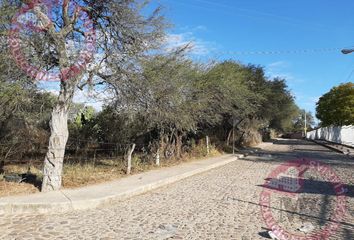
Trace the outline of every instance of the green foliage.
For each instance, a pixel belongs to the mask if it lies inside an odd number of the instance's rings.
[[[172,55],[173,56],[157,56],[149,59],[143,62],[143,77],[137,79],[136,85],[140,90],[136,91],[136,96],[144,100],[143,104],[138,104],[140,109],[139,114],[144,118],[148,128],[168,131],[172,129],[179,131],[190,131],[196,129],[199,109],[201,108],[195,98],[195,90],[192,85],[199,76],[198,70],[190,60]]]
[[[145,5],[136,0],[120,1],[88,1],[79,2],[92,6],[91,16],[96,25],[97,32],[106,37],[98,39],[103,62],[92,71],[89,78],[80,79],[75,85],[73,81],[62,82],[61,91],[73,90],[64,96],[73,96],[76,85],[92,87],[99,85],[101,91],[110,90],[114,98],[114,104],[105,106],[103,110],[97,113],[92,107],[86,107],[81,104],[71,104],[69,111],[69,130],[71,139],[82,139],[86,141],[119,143],[123,145],[141,141],[145,144],[160,142],[166,145],[174,145],[177,150],[207,135],[222,142],[230,138],[230,132],[235,124],[237,142],[251,144],[258,141],[260,130],[272,128],[279,132],[292,131],[304,125],[298,117],[300,113],[289,91],[284,79],[270,79],[266,77],[262,66],[246,65],[230,60],[206,66],[195,62],[182,55],[183,51],[171,54],[158,54],[154,51],[146,55],[148,50],[158,49],[165,34],[166,22],[157,8],[149,18],[141,12]],[[48,125],[51,109],[58,100],[48,93],[40,92],[22,72],[12,67],[13,62],[6,46],[1,41],[0,70],[0,129],[2,138],[13,139],[19,136],[13,129],[40,129],[46,136],[49,130]],[[3,37],[9,28],[10,18],[16,10],[15,2],[4,1],[1,5],[0,28]],[[38,51],[33,52],[39,62],[42,58],[43,47],[47,46],[33,37],[27,38]],[[57,17],[57,26],[62,26],[63,18]],[[53,37],[40,39],[51,43]],[[72,99],[68,98],[64,103],[70,103]],[[69,38],[77,35],[68,33]],[[54,53],[53,58],[59,58]]]
[[[299,113],[293,97],[290,93],[284,79],[277,79],[270,80],[265,76],[263,68],[258,66],[250,65],[246,66],[232,61],[227,61],[216,65],[206,72],[205,76],[199,80],[197,87],[202,92],[201,97],[202,101],[207,103],[204,108],[203,126],[207,125],[214,130],[210,132],[216,133],[220,139],[230,139],[232,124],[236,124],[236,137],[239,143],[256,143],[261,139],[257,134],[261,129],[272,128],[279,132],[283,132],[288,131],[293,128],[293,119]]]
[[[114,106],[108,106],[98,116],[96,123],[101,132],[101,138],[111,141],[120,139],[120,142],[128,143],[133,140],[148,134],[150,140],[167,139],[167,144],[176,144],[177,136],[193,136],[214,135],[222,141],[228,137],[232,128],[233,118],[236,125],[239,142],[254,143],[260,141],[259,130],[269,127],[281,131],[286,131],[293,128],[293,118],[298,115],[298,110],[284,80],[280,79],[269,80],[265,77],[263,68],[251,65],[246,66],[232,61],[227,61],[208,67],[199,66],[184,57],[176,55],[163,56],[159,55],[145,60],[142,64],[142,71],[132,78],[123,97],[118,99]]]
[[[325,126],[334,125],[341,126],[346,125],[350,125],[354,124],[354,83],[349,82],[349,83],[342,84],[337,87],[332,88],[331,90],[320,98],[317,104],[317,109],[316,107],[317,115],[316,113],[317,118],[321,120],[321,125]]]
[[[255,101],[256,97],[255,93],[247,86],[248,79],[247,76],[248,73],[246,68],[240,64],[230,61],[226,61],[215,66],[208,70],[203,77],[201,77],[195,86],[199,93],[199,102],[203,103],[203,118],[200,120],[206,124],[213,125],[221,122],[225,117],[228,118],[236,117],[242,119],[251,114],[254,114],[257,110]]]
[[[45,149],[48,143],[48,136],[50,113],[51,110],[55,101],[55,97],[48,93],[44,93],[32,88],[28,88],[18,82],[19,83],[8,83],[0,81],[0,155],[0,159],[13,158],[21,158],[22,155],[32,152],[36,152]]]
[[[112,107],[107,106],[97,115],[94,121],[94,127],[92,128],[96,135],[99,140],[105,142],[114,142],[124,144],[131,144],[137,137],[141,136],[144,131],[144,127],[147,125],[143,125],[143,122],[139,115],[132,115],[126,112],[118,112]]]
[[[305,128],[305,113],[306,115],[306,121],[307,131],[311,131],[315,126],[315,121],[313,116],[311,112],[307,112],[304,110],[300,110],[298,115],[294,120],[294,122],[292,132],[303,132]]]
[[[91,140],[92,141],[98,140],[98,134],[99,130],[97,129],[96,122],[96,116],[97,114],[94,108],[90,106],[85,106],[81,104],[73,104],[72,108],[71,109],[71,114],[73,116],[69,119],[69,123],[68,125],[70,134],[70,138],[74,140],[77,139],[82,139],[87,141]]]
[[[278,131],[285,132],[291,130],[293,126],[293,120],[298,114],[298,108],[294,102],[294,99],[287,88],[287,86],[284,79],[277,78],[272,81],[268,82],[269,88],[267,94],[267,101],[263,108],[262,113],[266,115],[270,120],[269,127]]]
[[[94,108],[90,106],[87,106],[83,108],[77,113],[77,115],[74,120],[73,123],[77,128],[81,128],[93,119],[95,115],[95,110]]]

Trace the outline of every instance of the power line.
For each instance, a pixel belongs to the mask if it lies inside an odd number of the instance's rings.
[[[344,48],[322,48],[318,49],[312,49],[292,50],[283,50],[263,51],[223,51],[211,50],[211,53],[223,55],[277,55],[296,54],[304,54],[323,53],[335,52],[339,52]]]
[[[315,30],[319,30],[319,29],[332,32],[332,29],[336,26],[331,26],[331,28],[327,25],[314,22],[311,22],[288,17],[277,13],[266,12],[257,10],[256,9],[242,8],[235,6],[229,3],[223,3],[206,0],[192,0],[187,3],[179,1],[173,1],[175,3],[187,6],[192,6],[204,9],[211,11],[218,12],[228,13],[236,16],[249,18],[252,19],[266,19],[279,22],[280,23],[295,26],[299,26],[302,28],[306,28]]]
[[[354,68],[349,75],[345,82],[349,82],[352,77],[354,73]]]

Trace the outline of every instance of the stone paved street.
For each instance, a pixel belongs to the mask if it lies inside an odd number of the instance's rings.
[[[305,157],[319,160],[330,165],[348,186],[347,211],[346,218],[341,222],[339,231],[329,239],[354,240],[354,160],[309,142],[297,140],[279,140],[274,143],[263,143],[256,154],[214,170],[181,181],[171,185],[103,208],[55,215],[40,215],[0,216],[0,239],[12,240],[33,239],[203,239],[241,239],[246,240],[267,239],[264,233],[267,227],[262,217],[259,202],[263,184],[269,173],[281,163],[298,158]],[[280,194],[274,196],[272,200],[272,211],[278,223],[292,233],[302,234],[297,230],[303,223],[310,222],[318,229],[329,223],[329,219],[333,213],[334,198],[332,193],[326,190],[326,186],[305,186],[306,189],[316,188],[316,191],[305,191],[299,195],[301,199],[306,199],[305,204],[297,208],[284,203],[294,200]],[[315,178],[320,177],[307,174],[307,184],[316,184]]]

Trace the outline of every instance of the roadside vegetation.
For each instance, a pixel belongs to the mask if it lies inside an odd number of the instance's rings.
[[[93,9],[92,17],[98,32],[106,34],[109,39],[97,39],[102,61],[93,68],[68,81],[61,79],[57,84],[59,96],[52,93],[18,69],[5,39],[11,26],[11,17],[20,5],[20,1],[2,1],[0,5],[1,16],[0,21],[0,160],[2,164],[0,172],[0,196],[42,190],[49,191],[64,187],[77,187],[119,178],[126,174],[128,153],[133,144],[132,174],[163,166],[170,166],[181,162],[232,151],[233,144],[238,148],[254,145],[283,133],[302,131],[304,126],[301,110],[297,107],[285,79],[267,77],[262,66],[241,63],[233,60],[208,63],[201,63],[191,59],[188,45],[171,51],[164,48],[168,24],[157,8],[149,18],[142,14],[143,5],[138,0],[123,1],[81,1],[89,9]],[[24,45],[41,66],[61,68],[60,63],[66,56],[61,53],[54,35],[49,37],[45,34],[34,43],[52,46],[56,51],[48,52],[44,49],[32,48],[34,39],[25,35],[23,41]],[[102,109],[97,110],[88,104],[78,104],[73,101],[73,96],[82,92],[91,93],[94,100],[97,93],[106,97]],[[18,185],[1,181],[4,175],[12,173],[23,174],[24,182],[29,181],[30,185]],[[58,26],[66,27],[65,12],[59,11]],[[58,182],[52,182],[51,174],[55,176],[60,175]],[[73,32],[71,41],[79,41]],[[49,54],[52,58],[41,58],[44,54]]]

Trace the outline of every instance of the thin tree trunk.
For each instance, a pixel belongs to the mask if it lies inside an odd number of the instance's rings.
[[[179,136],[177,132],[175,135],[176,139],[176,144],[175,142],[176,150],[176,155],[178,159],[182,157],[182,136]]]
[[[233,133],[233,130],[231,129],[228,134],[226,141],[227,146],[230,146],[230,140]]]
[[[163,145],[163,134],[160,130],[158,136],[159,137],[158,140],[157,149],[156,153],[155,164],[156,166],[160,166],[160,150],[162,149]]]
[[[208,156],[210,152],[209,141],[209,136],[206,136],[206,146],[207,154]]]
[[[233,126],[232,133],[232,142],[233,154],[235,154],[235,129]]]
[[[128,175],[131,174],[131,169],[132,163],[131,165],[132,155],[135,149],[136,145],[137,144],[133,144],[129,150],[128,151],[127,162],[128,160],[127,173]]]

